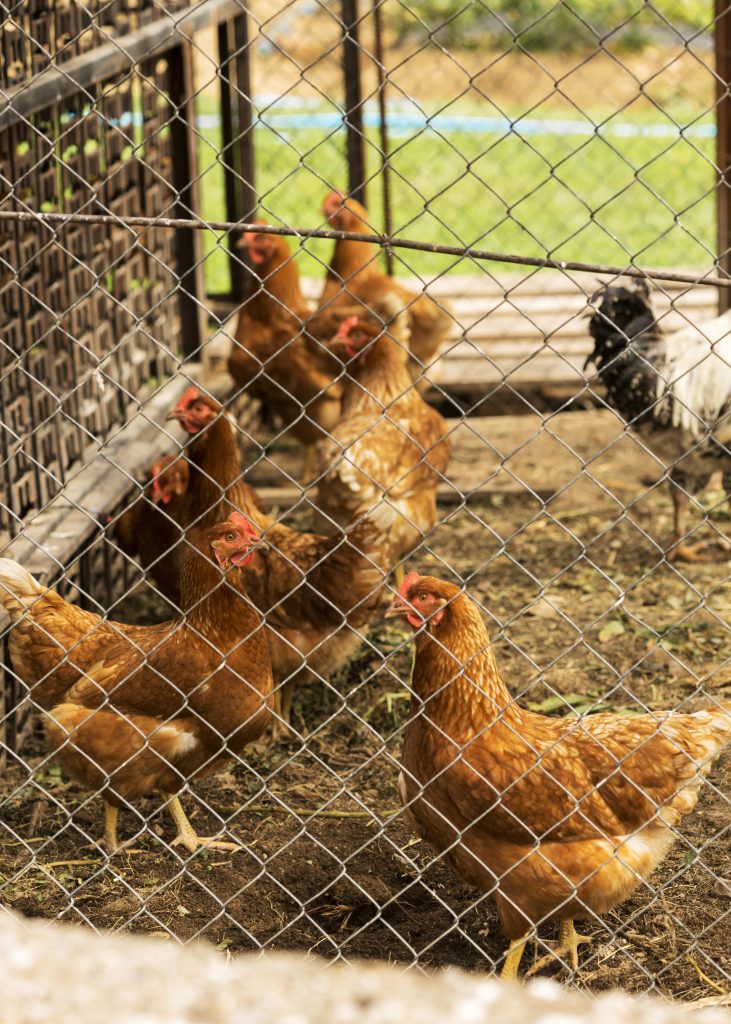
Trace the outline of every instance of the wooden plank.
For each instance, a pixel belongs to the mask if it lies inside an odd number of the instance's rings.
[[[137,487],[137,478],[143,478],[150,464],[164,452],[175,448],[178,431],[165,423],[165,416],[185,388],[196,381],[197,364],[187,364],[185,372],[167,383],[106,442],[98,445],[89,455],[88,460],[47,505],[24,523],[23,532],[10,543],[3,554],[18,561],[44,582],[50,582],[98,532],[106,514],[124,501],[126,496]]]

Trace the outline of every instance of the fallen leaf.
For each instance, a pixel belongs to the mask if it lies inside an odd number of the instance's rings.
[[[625,628],[622,622],[617,618],[606,623],[601,629],[598,636],[599,642],[604,644],[610,642],[612,639],[625,633]]]

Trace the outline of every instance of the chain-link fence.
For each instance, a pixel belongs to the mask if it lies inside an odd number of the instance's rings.
[[[341,3],[209,0],[193,5],[115,2],[3,5],[0,125],[0,382],[5,670],[0,709],[0,899],[20,912],[188,940],[203,935],[223,951],[289,948],[334,958],[379,957],[421,967],[448,965],[533,973],[572,970],[582,984],[700,999],[729,993],[728,761],[720,758],[729,736],[727,501],[731,488],[731,350],[726,325],[729,211],[727,189],[730,64],[726,5],[623,2]],[[577,946],[574,918],[594,940]]]

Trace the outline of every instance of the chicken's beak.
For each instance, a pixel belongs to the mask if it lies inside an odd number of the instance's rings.
[[[176,409],[172,409],[166,416],[164,420],[169,421],[175,420],[179,422],[183,422],[184,415],[182,411]]]
[[[408,613],[410,609],[408,605],[404,603],[403,599],[397,595],[385,611],[384,618],[388,619],[400,617],[405,617]]]

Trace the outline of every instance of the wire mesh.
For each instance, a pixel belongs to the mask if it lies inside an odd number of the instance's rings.
[[[0,899],[21,912],[188,940],[203,935],[223,950],[292,948],[338,959],[379,956],[422,968],[450,964],[500,971],[509,940],[528,934],[527,973],[568,971],[589,988],[616,986],[695,999],[729,992],[728,762],[706,763],[727,745],[729,694],[727,541],[731,370],[725,318],[713,319],[727,269],[724,143],[729,110],[723,5],[540,3],[250,3],[220,0],[191,4],[115,3],[3,5],[0,129],[0,386],[3,553],[69,602],[49,615],[46,597],[13,563],[0,562],[6,657],[0,711]],[[594,940],[574,961],[565,924],[551,953],[557,924],[577,918]],[[491,257],[518,253],[551,266],[513,269]],[[294,244],[254,226],[257,218],[295,233]],[[486,646],[485,620],[507,689]],[[600,285],[577,267],[606,269]],[[378,271],[382,247],[396,278]],[[659,267],[651,291],[639,278]]]

